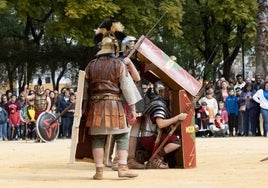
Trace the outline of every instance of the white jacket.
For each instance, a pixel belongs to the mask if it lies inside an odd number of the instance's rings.
[[[253,100],[260,104],[260,107],[264,109],[268,110],[268,101],[264,96],[264,91],[263,89],[259,89],[253,96]]]

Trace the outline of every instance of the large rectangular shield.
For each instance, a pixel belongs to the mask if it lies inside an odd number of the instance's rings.
[[[93,157],[92,155],[90,135],[86,133],[88,133],[88,129],[86,126],[86,121],[85,117],[82,116],[82,110],[87,100],[87,82],[85,82],[85,71],[80,70],[79,73],[78,82],[78,86],[76,96],[76,101],[74,117],[74,121],[73,123],[71,148],[70,157],[70,163],[72,163],[76,160],[92,161]]]
[[[191,75],[178,64],[170,59],[171,58],[160,49],[156,46],[148,39],[143,36],[138,40],[135,46],[138,52],[138,56],[141,61],[145,64],[145,75],[151,73],[158,76],[164,82],[173,90],[178,90],[183,88],[185,90],[193,96],[194,96],[198,93],[202,86],[202,84]]]
[[[194,102],[193,97],[197,95],[202,86],[203,85],[190,74],[175,62],[171,60],[169,56],[166,54],[149,40],[146,37],[142,36],[138,41],[135,46],[135,47],[138,52],[138,56],[140,60],[144,63],[144,73],[142,74],[144,78],[152,82],[156,81],[158,79],[162,80],[166,84],[170,87],[172,91],[170,106],[173,115],[175,115],[185,111],[187,106]],[[186,168],[192,168],[196,166],[195,136],[194,123],[194,105],[192,105],[191,111],[188,111],[188,116],[186,120],[182,122],[181,127],[178,131],[178,133],[181,137],[182,141],[182,145],[181,149],[176,157],[179,167]]]
[[[192,168],[196,166],[196,157],[195,136],[194,117],[194,106],[192,106],[191,110],[188,111],[188,117],[183,121],[182,121],[180,129],[180,134],[182,142],[182,152],[180,156],[179,154],[179,160],[183,161],[182,162],[182,168]],[[184,90],[180,90],[179,93],[178,100],[179,98],[179,111],[184,112],[187,107],[191,106],[192,101],[194,100],[192,96]]]

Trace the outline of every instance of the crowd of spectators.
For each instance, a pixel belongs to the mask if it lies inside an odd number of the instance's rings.
[[[8,90],[5,94],[1,94],[0,109],[0,141],[13,140],[36,140],[37,136],[36,126],[35,105],[35,100],[27,100],[27,97],[36,93],[36,89],[21,91],[18,96],[17,95]],[[75,103],[76,97],[74,90],[71,88],[65,87],[61,89],[60,93],[56,90],[45,89],[45,95],[50,98],[51,104],[50,113],[54,114],[56,118],[60,113],[61,115],[58,121],[59,125],[60,125],[58,138],[71,138],[72,132],[72,128],[74,113],[74,108],[72,108],[62,115],[61,112],[71,103]]]
[[[195,134],[200,137],[221,136],[268,136],[268,80],[264,79],[257,75],[252,79],[247,78],[243,79],[242,75],[238,74],[234,80],[226,80],[223,76],[214,83],[207,82],[207,88],[204,95],[197,103],[195,109],[195,121],[200,130]],[[33,140],[37,138],[34,102],[26,100],[26,95],[30,95],[36,92],[34,89],[27,92],[23,91],[17,96],[8,90],[5,94],[1,94],[0,109],[0,140],[17,140],[26,139]],[[53,113],[56,117],[71,103],[75,103],[76,96],[73,89],[64,87],[61,91],[46,89],[45,93],[51,100],[51,108],[50,113]],[[71,138],[74,110],[74,108],[61,116],[58,121],[60,128],[58,138]]]
[[[258,75],[251,79],[247,78],[243,79],[242,75],[238,74],[234,80],[227,80],[223,77],[222,77],[214,83],[206,82],[207,87],[204,96],[197,102],[195,110],[196,112],[195,119],[199,129],[197,136],[205,137],[216,136],[263,136],[268,137],[268,78],[267,80]]]

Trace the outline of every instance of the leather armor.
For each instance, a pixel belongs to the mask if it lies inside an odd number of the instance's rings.
[[[88,109],[87,126],[94,126],[99,127],[104,124],[108,128],[112,127],[115,128],[125,128],[125,114],[121,99],[120,101],[121,95],[120,84],[119,80],[120,76],[120,69],[121,63],[118,59],[105,56],[100,56],[100,57],[91,61],[88,65],[86,69],[86,78],[88,82],[88,99],[90,99],[88,105]]]

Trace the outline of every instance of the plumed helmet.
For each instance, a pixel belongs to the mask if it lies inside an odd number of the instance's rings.
[[[135,44],[137,40],[134,36],[129,36],[125,37],[122,41],[121,46],[121,51],[125,51],[127,47],[131,50],[133,49]]]
[[[118,42],[119,40],[122,41],[126,36],[127,35],[123,32],[124,30],[124,26],[119,22],[115,20],[109,19],[105,19],[97,29],[95,29],[95,33],[94,40],[95,44],[98,44],[101,48],[101,50],[96,54],[99,55],[100,55],[108,52],[109,50],[106,49],[110,48],[110,51],[109,53],[118,53],[120,49],[119,48]]]
[[[154,92],[159,95],[163,94],[163,93],[165,90],[165,86],[162,81],[158,81],[154,83]]]

